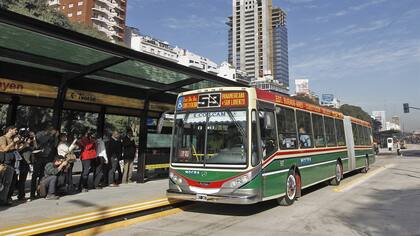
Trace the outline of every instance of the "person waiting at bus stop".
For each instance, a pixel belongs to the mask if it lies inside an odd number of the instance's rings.
[[[55,160],[46,164],[44,172],[44,176],[39,185],[39,193],[41,197],[45,197],[48,200],[55,200],[59,198],[56,194],[57,181],[58,175],[62,173],[67,167],[68,166],[68,162],[65,157],[57,155],[54,159]]]
[[[78,141],[78,144],[81,149],[81,154],[80,158],[82,163],[82,170],[80,184],[82,193],[83,192],[87,192],[88,190],[88,184],[89,174],[91,166],[93,166],[95,158],[97,157],[96,148],[96,142],[90,129],[87,129],[84,133],[83,137]]]
[[[122,140],[123,152],[124,165],[122,183],[127,183],[132,181],[130,180],[132,175],[133,165],[134,160],[136,151],[136,147],[133,135],[133,132],[130,130],[128,130],[127,133]]]
[[[12,199],[11,199],[16,181],[15,166],[16,163],[15,152],[17,149],[18,141],[19,141],[18,137],[15,137],[17,133],[17,128],[13,126],[10,126],[5,129],[5,135],[0,137],[0,161],[1,173],[0,173],[2,188],[0,191],[0,205],[12,205]]]
[[[30,196],[31,200],[36,198],[35,194],[37,189],[38,183],[44,175],[44,169],[46,164],[51,161],[54,157],[53,153],[56,153],[53,149],[57,147],[58,143],[58,139],[57,137],[59,133],[52,126],[48,126],[43,130],[38,132],[35,137],[37,141],[39,152],[35,154],[33,164],[33,171],[31,179],[31,191]]]
[[[118,186],[118,179],[120,178],[121,172],[119,174],[118,178],[115,178],[115,172],[119,166],[119,162],[122,158],[122,143],[120,139],[120,135],[118,131],[113,131],[110,140],[107,142],[106,146],[107,154],[109,161],[110,168],[109,169],[108,178],[108,182],[109,186],[113,187]]]
[[[76,157],[74,153],[73,152],[77,147],[76,143],[78,139],[74,139],[72,143],[69,145],[67,141],[68,141],[68,135],[65,133],[61,133],[59,136],[59,143],[57,147],[57,154],[66,158],[66,159],[69,163],[68,167],[66,168],[64,176],[65,176],[65,192],[68,194],[74,193],[75,189],[73,184],[72,171]]]

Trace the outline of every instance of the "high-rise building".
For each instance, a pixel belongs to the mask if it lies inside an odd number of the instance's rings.
[[[124,32],[125,28],[127,0],[49,0],[49,5],[55,7],[65,15],[72,21],[81,23],[96,28],[100,31],[104,32],[113,42],[124,42]]]
[[[386,123],[385,111],[372,111],[372,115],[374,118],[376,120],[380,122],[382,126],[381,131],[387,130]]]
[[[286,14],[282,9],[272,6],[272,0],[232,0],[233,6],[233,14],[228,19],[227,25],[229,26],[229,50],[228,61],[237,68],[247,73],[253,80],[271,78],[277,81],[286,88],[289,88],[288,58],[288,51]]]

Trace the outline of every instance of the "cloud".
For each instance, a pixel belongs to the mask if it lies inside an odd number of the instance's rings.
[[[212,18],[211,19],[202,17],[195,15],[191,15],[184,18],[175,18],[171,17],[162,19],[161,21],[162,25],[171,29],[187,29],[208,28],[225,28],[225,23],[227,19],[222,17],[218,17]]]
[[[369,24],[365,26],[360,26],[353,24],[347,26],[341,29],[335,31],[336,34],[349,34],[347,35],[362,33],[366,33],[372,31],[378,30],[389,26],[392,22],[391,20],[386,19],[384,20],[378,20],[369,22]]]
[[[322,78],[326,79],[339,78],[354,74],[354,72],[365,72],[382,71],[400,67],[413,62],[420,63],[420,42],[416,40],[384,40],[370,44],[349,48],[339,47],[341,48],[331,48],[328,50],[321,50],[317,53],[307,54],[304,58],[298,59],[299,63],[291,63],[291,68],[292,74],[305,74],[313,78]]]
[[[307,45],[307,44],[303,42],[299,42],[299,43],[290,44],[289,47],[289,51],[292,51],[299,48],[304,47]]]
[[[315,18],[316,21],[321,22],[327,22],[331,19],[337,17],[339,17],[347,15],[353,12],[356,12],[362,10],[371,6],[376,5],[383,3],[388,0],[371,0],[359,5],[351,6],[345,9],[340,10],[334,13],[331,13],[325,16],[320,16]]]

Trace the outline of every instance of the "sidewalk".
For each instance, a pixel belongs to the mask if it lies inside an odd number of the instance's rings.
[[[151,201],[164,198],[168,184],[168,179],[162,179],[160,180],[155,180],[142,184],[133,183],[127,184],[122,184],[118,187],[109,187],[98,190],[91,190],[86,193],[81,193],[62,197],[58,200],[52,200],[38,199],[33,201],[7,207],[0,207],[0,231],[5,228],[9,228],[15,226],[60,218],[67,216],[77,215],[82,213],[108,209],[120,206]]]

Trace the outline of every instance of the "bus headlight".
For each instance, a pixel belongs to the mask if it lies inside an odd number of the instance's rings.
[[[172,181],[177,184],[182,184],[183,182],[183,178],[179,176],[178,176],[171,171],[170,170],[169,176]]]
[[[252,180],[253,175],[253,171],[249,171],[249,172],[243,175],[237,177],[229,181],[228,181],[222,185],[222,187],[229,188],[238,188]]]

